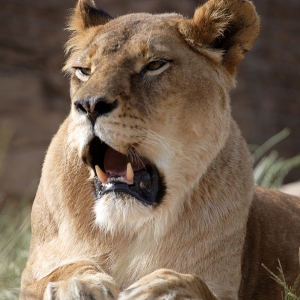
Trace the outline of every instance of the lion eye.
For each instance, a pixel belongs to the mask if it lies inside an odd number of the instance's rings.
[[[150,71],[154,71],[159,69],[167,63],[165,61],[157,60],[158,61],[153,61],[149,63],[146,67],[146,69]]]
[[[78,79],[82,81],[87,81],[89,78],[91,74],[91,69],[89,68],[76,67],[75,74]]]

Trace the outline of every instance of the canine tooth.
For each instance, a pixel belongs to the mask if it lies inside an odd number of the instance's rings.
[[[127,164],[127,168],[126,177],[127,181],[132,182],[133,182],[134,173],[132,168],[131,163],[129,163]]]
[[[106,183],[107,180],[108,182],[108,177],[109,177],[106,173],[105,174],[97,164],[95,167],[96,173],[99,179],[102,183]]]

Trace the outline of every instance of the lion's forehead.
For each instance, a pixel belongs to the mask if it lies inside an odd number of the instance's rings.
[[[157,50],[162,49],[162,44],[167,45],[168,36],[170,39],[174,36],[171,31],[175,30],[173,24],[183,16],[176,14],[163,14],[159,15],[145,14],[132,14],[130,15],[126,15],[115,19],[107,23],[98,33],[95,37],[92,44],[97,46],[102,55],[107,55],[119,52],[127,48],[128,48],[133,52],[137,51],[138,53],[144,50],[145,48],[154,50],[154,46]]]

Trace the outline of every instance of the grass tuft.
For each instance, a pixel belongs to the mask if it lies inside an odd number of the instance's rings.
[[[267,188],[271,188],[278,189],[282,186],[284,179],[289,172],[293,169],[300,167],[300,155],[298,155],[288,159],[285,159],[279,156],[278,152],[273,150],[270,154],[266,154],[270,149],[284,139],[289,135],[290,131],[286,128],[266,141],[264,144],[258,147],[253,145],[249,147],[252,152],[252,156],[254,164],[256,165],[253,172],[255,183],[260,186]]]
[[[278,260],[279,265],[278,270],[280,274],[280,276],[278,276],[267,268],[263,263],[262,266],[271,274],[271,278],[273,279],[279,284],[283,287],[284,291],[283,299],[286,300],[300,300],[300,273],[292,286],[289,286],[286,281],[283,269],[281,264]],[[300,267],[300,249],[299,251],[299,269]]]
[[[0,299],[7,300],[17,299],[18,298],[21,274],[27,261],[30,237],[30,205],[28,200],[24,199],[19,205],[7,204],[0,213],[0,230],[1,234],[0,253],[1,260],[0,265]]]

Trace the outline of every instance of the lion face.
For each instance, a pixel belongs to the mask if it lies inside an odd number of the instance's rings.
[[[86,26],[86,13],[81,15],[81,25],[75,25],[76,36],[68,43],[71,53],[65,68],[71,75],[71,90],[72,106],[68,142],[71,147],[76,149],[94,179],[93,191],[95,203],[96,223],[109,230],[125,223],[135,228],[140,228],[147,222],[160,219],[159,228],[167,225],[172,216],[172,222],[176,222],[176,217],[191,198],[193,190],[213,160],[222,149],[229,133],[230,111],[228,92],[233,83],[233,76],[223,64],[224,56],[223,50],[197,46],[188,35],[187,25],[189,21],[176,14],[153,15],[147,14],[136,14],[123,16],[116,19],[107,19],[98,26]],[[72,22],[77,23],[79,11],[83,9],[79,4]]]

